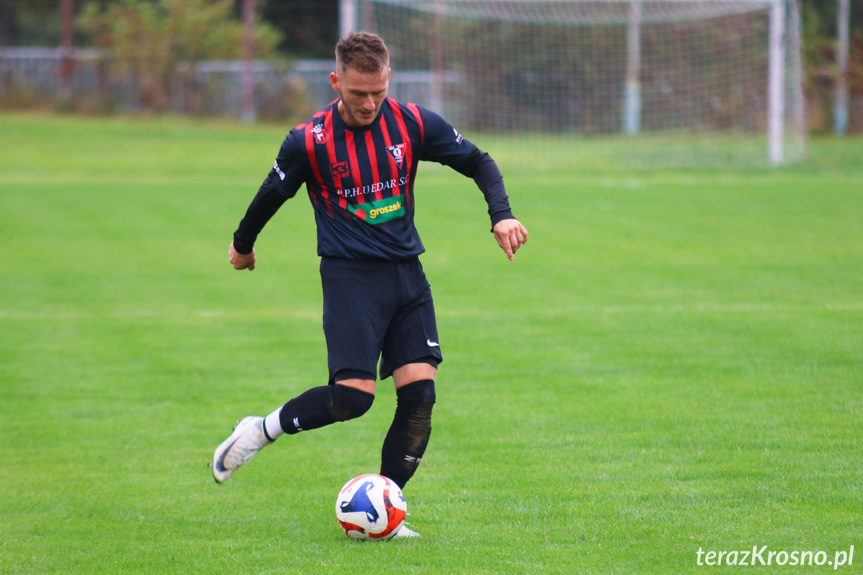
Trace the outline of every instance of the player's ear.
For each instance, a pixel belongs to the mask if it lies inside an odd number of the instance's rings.
[[[331,85],[334,91],[339,92],[339,80],[338,76],[335,72],[331,72],[330,77]]]

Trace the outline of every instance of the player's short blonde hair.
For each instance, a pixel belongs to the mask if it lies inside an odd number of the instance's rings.
[[[353,32],[340,39],[336,46],[335,51],[337,66],[336,70],[338,74],[343,74],[348,68],[365,73],[375,73],[389,69],[389,52],[382,38],[376,34],[365,32]]]

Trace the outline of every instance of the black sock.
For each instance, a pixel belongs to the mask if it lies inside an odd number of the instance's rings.
[[[345,421],[361,416],[369,410],[374,400],[374,395],[351,387],[336,384],[312,388],[285,404],[279,415],[279,420],[282,428],[286,434],[295,434],[301,431],[316,429],[337,422]]]
[[[421,380],[407,385],[397,390],[397,406],[393,422],[385,439],[382,450],[382,461],[380,474],[391,479],[402,489],[417,469],[428,444],[431,432],[431,415],[436,396],[433,380]]]

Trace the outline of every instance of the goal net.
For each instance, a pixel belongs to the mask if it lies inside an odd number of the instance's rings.
[[[495,156],[537,167],[598,166],[727,166],[776,165],[797,161],[808,155],[802,83],[799,7],[793,0],[357,0],[356,28],[378,32],[389,45],[393,69],[390,96],[422,104],[436,111],[478,143],[494,138]]]

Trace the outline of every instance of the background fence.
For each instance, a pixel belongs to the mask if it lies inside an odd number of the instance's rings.
[[[95,49],[75,49],[68,53],[59,48],[0,48],[0,107],[30,107],[53,104],[59,101],[67,108],[85,111],[137,112],[147,108],[145,100],[148,91],[132,67],[121,74],[112,71],[113,62]],[[336,62],[328,60],[298,60],[291,64],[257,61],[254,66],[256,113],[262,117],[303,119],[335,98],[328,76]],[[242,117],[244,101],[242,77],[245,63],[240,60],[217,60],[192,63],[180,62],[170,81],[168,111],[178,114]],[[390,87],[390,96],[433,108],[431,84],[434,78],[431,73],[406,71],[393,75]],[[443,77],[444,83],[453,84],[458,80],[453,73]],[[63,76],[64,64],[69,64],[69,76]]]

